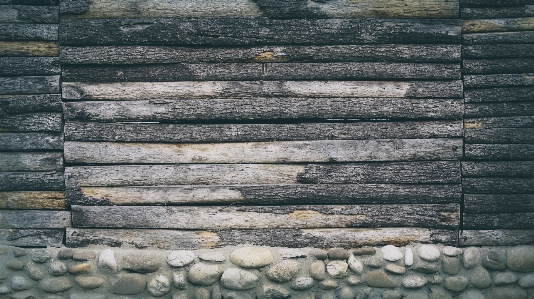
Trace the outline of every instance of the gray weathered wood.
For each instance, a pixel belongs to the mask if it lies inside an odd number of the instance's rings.
[[[61,70],[59,64],[59,57],[0,57],[0,75],[7,76],[23,76],[30,75],[34,76],[39,75],[49,75],[60,74]]]
[[[58,24],[28,24],[8,23],[0,24],[0,39],[9,41],[10,40],[33,41],[58,41]]]
[[[186,19],[129,19],[61,20],[60,43],[67,45],[124,45],[131,44],[148,45],[152,44],[167,45],[264,45],[307,44],[326,45],[331,44],[408,43],[443,43],[448,44],[460,42],[461,28],[459,20],[420,20],[398,19],[394,20],[366,19],[308,19],[276,20],[265,18],[188,18]]]
[[[534,193],[534,178],[463,178],[462,184],[464,193],[483,194],[493,193],[506,194],[525,194]]]
[[[438,139],[389,139],[367,140],[330,140],[230,143],[186,144],[144,143],[65,142],[64,151],[66,163],[83,164],[156,164],[195,163],[288,163],[321,162],[385,161],[449,160],[455,160],[462,157],[462,139],[440,138]]]
[[[60,82],[60,76],[59,75],[55,76],[33,76],[11,77],[0,77],[0,95],[17,94],[36,94],[59,93],[60,91],[59,80]]]
[[[514,246],[518,244],[530,245],[534,244],[534,230],[530,229],[519,229],[507,230],[500,229],[498,230],[463,230],[461,233],[459,242],[460,246]]]
[[[11,115],[4,117],[0,117],[0,131],[25,132],[31,131],[36,132],[61,132],[62,128],[62,117],[61,113],[53,113],[43,112],[41,113],[29,113],[25,114]]]
[[[237,203],[269,205],[280,204],[395,204],[410,203],[414,204],[451,203],[459,203],[461,198],[461,185],[457,184],[319,184],[290,184],[280,185],[270,184],[268,185],[212,185],[206,186],[196,185],[174,186],[138,187],[79,187],[68,188],[66,192],[68,204],[73,205],[174,205],[233,204]]]
[[[23,5],[46,6],[56,6],[59,4],[59,0],[0,0],[0,4],[4,4]]]
[[[498,44],[494,45],[476,45],[464,46],[462,49],[462,56],[465,58],[503,58],[526,57],[534,57],[534,44]]]
[[[490,128],[488,129],[484,128],[479,129],[475,129],[465,130],[465,135],[464,142],[474,144],[497,143],[495,144],[504,143],[513,143],[530,144],[534,143],[534,128]]]
[[[17,191],[13,192],[0,192],[0,209],[15,209],[56,210],[66,210],[65,192],[51,191]]]
[[[464,74],[495,74],[516,73],[520,73],[532,71],[534,68],[534,58],[508,58],[506,59],[467,59],[463,60],[463,70]]]
[[[473,33],[496,32],[519,31],[526,31],[534,29],[534,17],[527,17],[523,18],[512,18],[490,19],[483,19],[469,20],[463,21],[462,28],[462,33]]]
[[[130,123],[66,122],[64,128],[66,141],[111,141],[144,142],[230,142],[239,141],[243,142],[307,140],[344,140],[401,138],[408,139],[446,137],[463,137],[462,120],[454,121],[432,121],[416,122],[412,121],[398,122],[364,122],[342,123],[310,123],[288,124],[166,124]]]
[[[0,210],[0,228],[5,229],[13,229],[20,228],[18,229],[39,228],[65,228],[71,226],[71,211],[50,211],[28,210]]]
[[[488,128],[486,129],[501,128],[534,128],[534,116],[513,116],[511,117],[498,117],[476,118],[468,118],[464,119],[464,126],[466,130],[471,129]]]
[[[18,95],[8,95],[0,96],[0,117],[5,115],[25,113],[48,112],[62,112],[61,95],[57,94],[40,94],[38,95],[26,95],[22,96]]]
[[[65,229],[0,229],[0,243],[4,245],[10,246],[31,247],[61,247],[62,245],[65,234]]]
[[[386,44],[384,45],[356,45],[294,46],[290,45],[286,46],[240,47],[233,48],[209,47],[200,49],[196,47],[148,46],[91,46],[79,47],[61,46],[60,57],[63,64],[144,64],[167,63],[207,63],[254,62],[258,63],[277,62],[346,62],[380,61],[413,62],[455,62],[460,61],[460,45],[424,45],[412,44],[408,45],[398,44]]]
[[[534,36],[534,31],[517,31],[515,32],[499,32],[485,33],[463,34],[462,38],[464,45],[487,44],[519,44],[532,43]]]
[[[518,6],[530,4],[534,4],[534,0],[460,0],[460,3],[461,7],[497,7]]]
[[[500,74],[478,75],[464,75],[464,86],[467,87],[481,88],[486,87],[501,87],[524,86],[530,86],[534,85],[534,73],[524,73],[520,74]]]
[[[183,98],[237,98],[272,97],[311,97],[328,98],[332,97],[365,98],[369,97],[384,98],[457,98],[462,97],[463,85],[459,79],[452,81],[199,81],[165,82],[84,83],[80,82],[62,82],[62,98],[68,100],[133,100]],[[525,85],[529,77],[523,78],[523,75],[508,75],[511,79],[501,78],[495,78],[494,81]]]
[[[481,89],[465,90],[465,100],[467,103],[472,102],[501,102],[524,101],[534,101],[534,87],[511,87],[509,88],[497,88]]]
[[[462,177],[493,177],[491,176],[499,177],[525,177],[527,176],[534,177],[534,161],[502,161],[480,162],[476,162],[462,161]]]
[[[54,6],[38,6],[16,5],[0,5],[0,22],[5,23],[46,23],[53,24],[59,22],[59,8]]]
[[[13,132],[8,133],[0,132],[0,150],[5,151],[37,150],[63,150],[63,134],[51,133],[11,133]]]
[[[91,245],[103,245],[116,247],[123,246],[134,246],[138,248],[145,248],[150,247],[167,250],[176,249],[208,249],[247,244],[262,246],[301,248],[306,247],[332,248],[336,247],[353,248],[364,246],[378,246],[389,245],[404,246],[410,243],[439,243],[449,245],[457,245],[458,239],[458,231],[446,229],[412,228],[367,228],[363,229],[353,228],[323,229],[248,229],[210,230],[161,230],[139,229],[94,229],[66,228],[66,246],[71,247],[85,247]]]
[[[509,213],[530,212],[534,212],[534,194],[464,194],[464,211],[470,213]]]
[[[70,102],[64,103],[64,116],[66,120],[73,120],[107,122],[155,122],[213,120],[254,120],[263,119],[267,120],[282,119],[390,119],[461,119],[465,110],[462,99],[413,99],[391,98],[323,98],[319,99],[309,98],[245,98],[241,99],[192,99],[158,100],[120,101]]]
[[[55,152],[44,153],[42,152],[27,153],[13,152],[0,152],[0,171],[14,172],[17,171],[63,171],[63,154]]]
[[[517,229],[534,228],[534,213],[489,213],[477,214],[463,213],[463,227],[467,229]]]
[[[492,7],[470,8],[461,8],[461,18],[465,20],[466,19],[482,19],[505,18],[530,17],[534,16],[534,5],[526,5],[522,6],[502,7]]]
[[[159,207],[145,206],[141,207],[121,206],[72,206],[72,226],[77,227],[136,228],[210,229],[214,229],[303,228],[320,228],[406,226],[444,228],[453,228],[459,226],[460,210],[459,204],[444,204],[434,205],[430,204],[408,205],[350,205],[340,206],[320,205],[274,206],[249,206],[233,207],[229,206],[175,207]]]
[[[534,144],[465,144],[465,157],[472,159],[490,159],[497,160],[501,159],[506,160],[531,160],[534,155]]]
[[[63,172],[0,172],[0,191],[60,191],[65,189],[65,185]]]
[[[43,57],[52,56],[59,56],[59,44],[55,42],[43,42],[21,41],[0,41],[0,56],[45,56]]]

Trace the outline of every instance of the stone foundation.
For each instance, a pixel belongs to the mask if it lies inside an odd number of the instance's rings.
[[[373,298],[396,299],[404,298],[417,299],[457,298],[464,299],[522,299],[533,298],[534,278],[534,246],[506,247],[459,248],[437,245],[414,244],[404,247],[391,246],[325,250],[309,248],[302,249],[249,247],[229,247],[221,249],[189,251],[169,251],[95,247],[71,249],[67,248],[27,249],[12,247],[0,247],[0,298],[39,298],[54,299],[115,298],[234,299],[271,298],[334,299]]]

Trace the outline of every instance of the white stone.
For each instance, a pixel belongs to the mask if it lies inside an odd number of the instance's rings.
[[[219,262],[223,262],[225,261],[225,257],[223,253],[219,252],[205,252],[200,254],[199,255],[199,259],[203,260],[204,261]]]
[[[426,278],[419,276],[415,275],[411,275],[406,277],[402,280],[402,285],[406,288],[412,289],[416,288],[420,288],[424,286],[428,281]]]
[[[347,261],[348,265],[348,266],[354,273],[359,274],[359,275],[363,273],[364,266],[361,260],[357,258],[353,255],[351,254]]]
[[[111,249],[105,249],[100,253],[98,261],[98,268],[106,272],[113,272],[117,271],[117,263],[114,255],[114,251]]]
[[[7,286],[3,285],[1,286],[0,287],[0,295],[10,294],[9,293],[11,292],[9,288]]]
[[[221,278],[221,282],[222,286],[228,289],[235,290],[246,290],[251,289],[255,287],[258,281],[258,276],[251,272],[236,268],[227,268],[223,273]]]
[[[187,288],[187,282],[186,273],[183,271],[179,272],[175,272],[172,274],[173,278],[173,284],[177,289],[184,290]]]
[[[298,277],[291,282],[290,287],[291,289],[300,291],[309,289],[314,286],[314,282],[313,278],[309,277]]]
[[[385,260],[390,261],[397,261],[401,259],[402,259],[403,255],[399,248],[398,248],[395,246],[391,245],[387,245],[381,248],[382,256]]]
[[[444,255],[452,257],[460,255],[463,252],[462,249],[455,247],[450,246],[446,246],[442,248],[442,251]]]
[[[191,251],[184,250],[181,250],[177,251],[171,251],[168,255],[166,260],[169,265],[175,267],[181,267],[186,266],[190,264],[194,261],[196,257],[195,254]]]
[[[13,276],[11,282],[11,286],[13,290],[18,291],[27,290],[32,288],[33,287],[33,283],[25,278],[26,277],[18,276]]]
[[[48,266],[48,272],[52,275],[56,276],[60,276],[64,275],[67,271],[67,267],[65,263],[61,261],[52,261]]]
[[[428,245],[424,244],[426,245],[421,245],[418,249],[418,253],[420,258],[426,261],[433,262],[438,261],[441,255],[440,251],[436,246],[432,245]]]
[[[405,265],[408,266],[412,266],[414,262],[413,252],[412,252],[411,248],[406,248],[405,251]]]
[[[274,257],[272,253],[269,249],[260,247],[243,247],[233,251],[230,255],[230,261],[235,264],[244,268],[260,268],[273,263]]]
[[[154,296],[159,297],[164,295],[168,293],[171,289],[171,283],[168,277],[162,274],[158,274],[148,281],[147,286],[147,291]]]
[[[343,278],[348,276],[347,269],[348,271],[348,265],[346,262],[339,260],[335,260],[329,262],[326,267],[327,273],[334,278]]]
[[[468,269],[473,268],[479,264],[481,260],[481,254],[479,249],[474,247],[471,247],[464,250],[463,259],[464,268]]]

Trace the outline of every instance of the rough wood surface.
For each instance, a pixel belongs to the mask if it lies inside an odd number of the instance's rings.
[[[0,229],[0,243],[4,245],[11,246],[18,246],[23,247],[27,246],[32,247],[38,246],[49,247],[61,247],[62,245],[65,234],[65,229]]]
[[[60,74],[61,71],[58,57],[0,57],[0,75],[5,76],[25,76],[30,75],[34,76],[39,75],[49,75]]]
[[[0,23],[0,39],[7,41],[13,40],[28,41],[58,41],[58,24],[29,24],[7,23]]]
[[[499,159],[508,160],[532,160],[532,157],[534,157],[534,144],[465,144],[465,157],[471,159],[482,159],[501,160]]]
[[[481,129],[465,129],[465,135],[464,142],[472,144],[481,144],[492,143],[496,144],[505,143],[513,143],[530,144],[534,143],[534,128],[491,128],[487,129],[483,128]]]
[[[267,206],[250,206],[234,207],[228,206],[176,207],[161,207],[145,206],[141,207],[121,206],[110,207],[92,206],[72,206],[72,226],[77,227],[136,228],[210,229],[251,229],[266,228],[270,229],[279,228],[323,228],[404,226],[446,228],[453,228],[459,226],[460,210],[459,204],[417,205],[397,205],[356,205],[334,206],[327,205]]]
[[[489,129],[498,128],[534,128],[534,116],[513,116],[511,117],[498,117],[476,118],[468,118],[464,119],[464,126],[466,130],[471,129],[485,128]]]
[[[28,209],[51,210],[66,210],[65,192],[49,191],[20,191],[16,192],[0,192],[0,209]]]
[[[526,5],[522,6],[502,7],[491,7],[469,8],[461,8],[461,18],[465,20],[468,19],[483,19],[506,18],[531,17],[534,16],[534,5]]]
[[[398,19],[394,20],[366,19],[308,19],[276,20],[265,18],[187,18],[185,19],[129,19],[61,20],[60,43],[67,45],[126,45],[130,44],[145,45],[155,44],[164,45],[261,45],[311,44],[320,45],[336,44],[403,43],[430,43],[451,44],[460,42],[461,31],[460,20],[420,20]]]
[[[61,132],[62,126],[62,117],[61,113],[50,113],[44,112],[42,113],[29,113],[25,114],[11,115],[4,117],[0,117],[0,131],[23,132]]]
[[[463,43],[464,45],[487,44],[519,44],[532,43],[534,36],[534,31],[518,31],[514,32],[499,32],[485,33],[463,34],[462,37]]]
[[[217,185],[203,186],[199,185],[142,187],[95,187],[67,188],[67,203],[71,205],[174,205],[233,204],[237,203],[266,205],[287,204],[400,204],[407,203],[418,204],[459,203],[461,198],[461,185],[455,184],[319,184],[293,184],[279,185],[272,184],[268,185]]]
[[[489,213],[477,214],[463,213],[463,227],[467,229],[517,229],[534,228],[534,213]]]
[[[501,102],[524,101],[534,101],[534,87],[511,87],[509,88],[499,88],[479,89],[465,90],[465,99],[466,103],[473,102]]]
[[[5,151],[37,150],[63,150],[63,134],[51,133],[30,133],[10,132],[8,133],[0,132],[0,150]]]
[[[71,226],[71,211],[51,211],[29,210],[0,210],[0,228],[5,229],[17,229],[40,228],[65,228]]]
[[[464,193],[481,194],[489,194],[493,193],[500,194],[525,194],[534,193],[534,178],[463,178],[462,183]]]
[[[85,247],[91,245],[103,245],[115,247],[126,246],[133,246],[137,248],[155,248],[168,250],[175,249],[208,249],[247,244],[258,246],[265,246],[299,248],[309,247],[330,248],[338,247],[353,248],[364,246],[378,246],[389,245],[404,246],[410,243],[439,243],[449,245],[456,245],[458,241],[458,231],[446,229],[412,228],[388,228],[367,228],[363,229],[353,228],[323,229],[250,229],[210,230],[206,231],[198,230],[158,230],[136,229],[92,229],[66,228],[66,247]]]
[[[476,45],[464,46],[462,49],[462,57],[467,58],[504,58],[527,57],[534,57],[534,44],[498,44],[494,45]]]
[[[59,44],[55,42],[43,42],[21,41],[0,41],[0,56],[41,56],[45,57],[52,56],[59,56]]]
[[[459,242],[460,246],[513,246],[518,244],[529,245],[534,244],[534,230],[530,229],[519,229],[507,230],[500,229],[498,230],[463,230],[460,235]]]
[[[17,94],[38,94],[59,93],[60,91],[59,80],[60,82],[60,76],[59,75],[55,76],[33,76],[11,77],[0,77],[0,95]]]
[[[60,191],[65,189],[65,185],[63,172],[0,172],[0,191]]]
[[[61,95],[57,94],[41,94],[39,95],[26,95],[22,96],[18,95],[8,95],[0,96],[0,117],[7,115],[25,113],[48,112],[62,112]]]
[[[502,6],[506,7],[507,6],[517,6],[530,4],[534,4],[534,1],[530,0],[460,0],[460,6],[463,7],[489,7],[494,6],[498,7]]]
[[[290,45],[285,46],[241,47],[230,48],[226,47],[208,47],[200,49],[196,47],[148,46],[86,46],[78,47],[62,46],[60,56],[62,63],[67,64],[145,64],[168,63],[220,63],[255,62],[259,63],[276,62],[361,62],[365,61],[410,62],[460,62],[460,45],[424,45],[412,44],[408,45],[398,44],[386,44],[384,45],[356,45],[294,46]]]
[[[47,153],[41,152],[26,153],[14,152],[0,152],[0,171],[10,172],[23,171],[63,171],[63,154],[51,152]]]
[[[288,163],[321,162],[385,161],[449,160],[461,159],[462,155],[462,139],[441,138],[439,139],[390,139],[368,140],[332,140],[229,143],[186,144],[140,143],[65,142],[64,153],[66,163],[83,164],[160,164],[191,163]]]
[[[534,68],[534,58],[508,58],[506,59],[467,59],[463,60],[463,69],[464,74],[494,74],[517,73],[522,73],[532,71]]]
[[[464,211],[470,213],[511,213],[530,212],[534,212],[534,194],[464,194]]]
[[[524,18],[513,18],[491,19],[485,19],[469,20],[463,21],[462,28],[462,33],[473,33],[496,32],[519,31],[526,31],[534,29],[534,17],[526,17]]]
[[[143,142],[233,142],[238,141],[243,142],[313,140],[338,140],[381,139],[397,138],[410,139],[446,137],[463,137],[462,120],[454,121],[432,121],[416,122],[412,121],[398,122],[364,122],[342,123],[309,123],[287,124],[160,124],[138,123],[116,123],[66,122],[64,127],[65,139],[69,141],[110,141]],[[0,141],[2,136],[0,132]]]
[[[488,87],[501,87],[524,86],[530,86],[534,85],[534,73],[524,73],[520,74],[500,74],[478,75],[464,75],[464,86],[467,87],[479,88]]]
[[[53,24],[59,22],[59,8],[54,6],[40,6],[18,5],[0,5],[0,23],[44,23]]]
[[[192,99],[121,101],[69,102],[63,103],[65,120],[71,120],[106,122],[172,122],[210,120],[265,120],[306,119],[310,120],[323,119],[425,119],[461,119],[465,110],[462,99],[413,99],[391,98],[322,98],[318,99],[310,98],[245,98],[241,99]]]
[[[527,116],[534,115],[534,101],[529,102],[493,103],[481,103],[465,104],[465,117],[489,117],[512,116]]]
[[[465,161],[461,163],[462,165],[462,177],[467,177],[528,177],[526,176],[534,177],[534,161],[502,161],[480,162],[471,162]]]
[[[59,4],[59,0],[0,0],[0,4],[4,4],[23,5],[44,6],[56,6]]]

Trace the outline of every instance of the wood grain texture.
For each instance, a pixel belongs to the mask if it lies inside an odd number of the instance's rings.
[[[464,194],[464,211],[468,213],[511,213],[534,212],[534,194]]]
[[[59,58],[55,57],[0,57],[0,75],[5,76],[26,76],[33,75],[31,76],[42,75],[53,75],[61,73],[61,69],[59,63]]]
[[[462,34],[463,45],[488,44],[521,44],[532,43],[534,36],[534,31],[516,31],[514,32],[500,32],[484,33]]]
[[[30,113],[14,115],[10,115],[5,117],[0,118],[0,131],[21,132],[61,132],[62,128],[62,117],[61,113],[52,113],[44,112],[42,113]]]
[[[467,229],[517,229],[534,228],[534,213],[489,213],[477,214],[463,213],[463,227]]]
[[[502,102],[525,101],[534,101],[534,87],[506,87],[504,88],[497,88],[479,89],[465,90],[465,99],[466,103],[477,102]]]
[[[462,182],[464,193],[479,194],[489,194],[493,193],[498,194],[527,194],[534,193],[534,178],[463,178]]]
[[[60,82],[60,75],[54,76],[32,76],[10,77],[0,77],[0,95],[19,94],[40,94],[59,93],[60,91],[59,80]]]
[[[0,210],[0,228],[5,229],[18,229],[41,228],[65,228],[71,226],[71,211],[51,211],[29,210]]]
[[[534,17],[526,17],[524,18],[513,18],[491,19],[483,19],[469,20],[463,21],[462,28],[462,33],[473,33],[496,32],[519,31],[526,31],[534,29]]]
[[[27,246],[32,247],[38,246],[49,247],[61,247],[62,245],[65,234],[65,229],[0,229],[0,241],[3,245],[12,246],[18,246],[23,247]]]
[[[462,49],[462,57],[467,58],[505,58],[528,57],[534,57],[534,44],[498,44],[494,45],[476,45],[464,46]]]
[[[464,75],[464,86],[467,87],[479,88],[488,87],[502,87],[525,86],[530,86],[534,85],[534,73],[522,73],[520,74],[499,74],[477,75]]]
[[[525,144],[530,144],[534,143],[534,128],[491,128],[487,129],[483,128],[481,129],[477,129],[465,130],[465,135],[464,142],[471,144],[502,144],[516,143]]]
[[[468,8],[461,8],[461,18],[465,20],[468,19],[484,19],[507,18],[530,17],[534,16],[534,5],[525,5],[521,6],[501,7],[490,7]]]
[[[59,0],[0,0],[0,4],[4,4],[23,5],[44,6],[56,6],[59,4]]]
[[[513,116],[511,117],[497,117],[475,118],[468,118],[464,119],[464,126],[466,130],[471,129],[488,128],[486,129],[503,128],[534,128],[534,116]]]
[[[48,112],[62,112],[61,95],[57,94],[41,94],[37,95],[6,95],[0,96],[0,116],[4,116],[25,113]]]
[[[67,45],[126,45],[130,44],[145,45],[155,44],[162,45],[267,45],[306,44],[325,45],[332,44],[407,43],[427,43],[456,44],[460,42],[461,27],[459,20],[415,20],[403,19],[391,20],[369,19],[308,19],[276,20],[265,18],[187,18],[185,19],[131,19],[61,20],[60,43]]]
[[[5,151],[15,151],[38,150],[63,150],[63,134],[53,133],[30,133],[10,132],[8,133],[0,132],[0,150]]]
[[[499,7],[518,6],[530,4],[534,4],[534,0],[460,0],[460,3],[461,7]]]
[[[12,56],[16,57],[35,56],[41,56],[46,57],[59,55],[59,44],[55,42],[43,42],[21,41],[0,41],[0,56]]]
[[[63,153],[53,153],[51,152],[47,153],[41,152],[31,153],[9,152],[0,152],[0,171],[9,172],[24,171],[63,171]]]
[[[63,172],[0,172],[0,191],[60,191],[65,189],[65,185]]]
[[[146,64],[169,63],[240,63],[249,62],[263,63],[274,62],[362,62],[366,61],[389,62],[460,62],[460,45],[448,45],[438,44],[434,45],[402,44],[385,44],[383,45],[329,45],[319,46],[309,45],[305,46],[291,45],[283,46],[279,45],[258,47],[205,47],[200,50],[196,47],[162,46],[141,46],[137,45],[127,46],[83,46],[77,47],[61,46],[60,57],[63,64]]]
[[[518,73],[522,73],[532,71],[534,68],[534,58],[508,58],[506,59],[467,59],[463,60],[463,70],[464,74],[495,74]]]
[[[399,138],[408,139],[447,137],[463,137],[462,121],[458,120],[451,121],[436,121],[372,122],[334,123],[267,124],[165,124],[129,123],[66,122],[64,127],[65,139],[69,141],[113,141],[136,142],[229,142],[293,141],[300,140],[346,140]]]
[[[462,161],[462,176],[465,177],[534,177],[534,161],[502,161],[480,162],[476,162]]]
[[[58,41],[58,24],[23,24],[13,23],[0,23],[0,39],[7,41]]]
[[[459,204],[443,204],[439,205],[357,205],[335,206],[324,205],[318,206],[303,205],[293,206],[249,206],[235,207],[213,206],[191,207],[156,207],[146,206],[140,207],[118,206],[114,207],[88,206],[72,206],[72,226],[77,227],[137,228],[207,229],[211,229],[306,228],[374,227],[382,227],[386,226],[401,227],[406,226],[444,228],[453,228],[459,226],[460,209]]]
[[[519,244],[530,245],[534,244],[534,230],[530,229],[499,229],[497,230],[463,230],[460,235],[459,242],[460,246],[513,246]]]
[[[5,209],[27,209],[50,210],[66,210],[65,192],[51,191],[18,191],[16,192],[0,192],[0,208]]]
[[[534,155],[534,145],[530,144],[465,144],[465,157],[471,159],[483,159],[500,160],[498,159],[507,160],[531,160]]]
[[[59,8],[52,6],[40,6],[18,5],[0,5],[0,23],[43,23],[50,24],[59,23]]]

